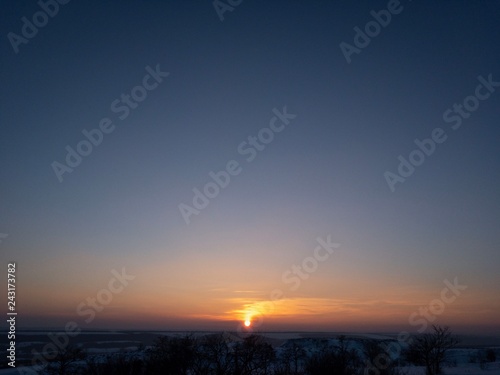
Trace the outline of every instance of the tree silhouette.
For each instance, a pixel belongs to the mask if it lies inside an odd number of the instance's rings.
[[[318,353],[316,353],[309,358],[306,363],[306,373],[310,375],[327,375],[331,374],[342,375],[358,375],[361,371],[361,360],[355,349],[349,349],[348,342],[345,336],[342,335],[338,338],[339,344],[332,347],[327,345],[322,348]]]
[[[204,337],[200,344],[199,355],[201,357],[200,361],[205,364],[208,369],[207,373],[217,375],[224,375],[232,373],[233,365],[233,357],[226,337],[222,334],[214,334]]]
[[[284,345],[282,355],[281,353],[279,367],[282,374],[298,374],[303,365],[304,360],[307,358],[306,352],[301,345],[298,344],[297,340],[290,340]]]
[[[433,332],[420,335],[415,337],[409,347],[408,357],[409,361],[419,365],[422,364],[426,366],[426,375],[436,375],[441,373],[442,369],[442,364],[445,358],[445,355],[448,350],[455,347],[459,342],[459,340],[453,336],[449,327],[444,327],[433,325]]]
[[[74,367],[76,362],[84,359],[85,355],[83,351],[80,347],[75,347],[70,345],[58,351],[56,357],[48,363],[42,371],[41,374],[60,375],[72,374],[75,372]]]
[[[264,337],[257,335],[250,335],[244,339],[243,343],[239,343],[235,346],[234,351],[235,370],[234,375],[243,375],[262,374],[264,375],[271,374],[270,365],[275,359],[275,352],[271,345],[265,341]]]
[[[148,374],[164,374],[166,373],[174,375],[187,375],[193,365],[196,354],[196,344],[195,340],[192,336],[188,335],[183,337],[159,337],[155,342],[153,346],[148,352]]]

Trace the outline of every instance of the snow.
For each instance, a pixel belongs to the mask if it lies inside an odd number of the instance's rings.
[[[470,363],[475,360],[477,362],[478,353],[483,352],[489,348],[494,350],[500,360],[500,347],[497,340],[489,346],[484,344],[481,340],[475,340],[447,352],[446,363],[443,367],[443,375],[500,375],[500,361],[488,363]],[[293,342],[299,345],[310,355],[318,351],[322,344],[339,345],[338,334],[290,332],[272,332],[270,333],[261,333],[274,348],[278,355],[289,345]],[[141,352],[136,351],[141,341],[131,339],[126,333],[121,337],[112,337],[119,332],[106,332],[105,335],[109,334],[109,337],[103,337],[98,341],[86,340],[77,345],[84,345],[86,351],[98,361],[105,360],[106,356],[113,353],[128,353],[133,356],[142,356]],[[394,341],[394,335],[372,334],[344,333],[348,342],[348,346],[362,354],[363,350],[363,340],[369,339]],[[405,366],[400,368],[402,375],[425,375],[425,368],[421,366]],[[0,369],[0,375],[29,374],[35,374],[31,371],[20,371],[22,367],[18,369],[12,368]],[[46,332],[37,332],[38,337],[33,337],[33,341],[18,343],[18,348],[27,348],[32,344],[42,344],[37,339],[42,336],[46,336]],[[244,338],[232,333],[223,333],[229,343],[240,342]],[[157,336],[182,336],[189,332],[160,332]],[[198,332],[194,336],[198,337],[215,332]],[[98,332],[86,332],[81,335],[82,340],[88,334],[97,334]],[[142,348],[147,348],[151,345],[145,344]],[[27,370],[32,367],[23,367]],[[137,332],[143,334],[147,333]]]

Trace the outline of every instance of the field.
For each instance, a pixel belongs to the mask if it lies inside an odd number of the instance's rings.
[[[180,338],[189,335],[195,339],[200,340],[217,332],[155,331],[88,331],[71,338],[67,345],[71,345],[82,348],[88,357],[97,362],[105,362],[108,358],[121,355],[130,358],[143,358],[159,337],[163,336]],[[391,356],[399,356],[399,351],[407,348],[405,344],[399,345],[394,334],[374,333],[368,334],[328,332],[260,332],[259,335],[274,349],[277,358],[283,355],[285,348],[293,344],[300,346],[309,357],[317,352],[322,345],[339,346],[339,335],[345,336],[348,348],[357,351],[363,357],[363,344],[369,340],[390,343],[393,351]],[[500,337],[494,336],[462,335],[458,346],[447,353],[443,370],[445,375],[500,375]],[[30,365],[34,355],[38,353],[46,354],[47,343],[57,341],[61,344],[65,343],[56,332],[46,331],[24,331],[19,333],[17,344],[16,361],[18,365]],[[411,375],[425,375],[425,370],[423,366],[411,366],[402,362],[398,368],[402,374]],[[245,336],[229,332],[224,332],[223,336],[230,346],[243,341]],[[497,359],[491,362],[481,361],[481,355],[488,349],[493,350]],[[0,372],[3,375],[24,373],[16,369],[6,368],[5,362]],[[6,343],[2,343],[2,349],[6,349]]]

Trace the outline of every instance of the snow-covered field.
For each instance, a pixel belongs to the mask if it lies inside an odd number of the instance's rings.
[[[500,362],[494,362],[487,365],[485,369],[480,368],[479,364],[470,363],[466,363],[451,367],[444,367],[443,371],[445,375],[496,375],[500,374]],[[425,368],[417,366],[411,366],[406,367],[402,367],[400,368],[405,374],[410,375],[425,375]]]
[[[447,352],[446,364],[443,368],[444,375],[500,375],[500,338],[475,336],[464,336],[460,346]],[[151,346],[156,338],[161,335],[174,336],[182,336],[190,332],[85,332],[72,339],[71,344],[82,348],[97,361],[105,360],[107,355],[114,353],[128,353],[138,355],[137,349],[141,346],[146,349]],[[265,337],[279,355],[287,344],[293,341],[300,345],[309,355],[318,350],[318,342],[337,344],[339,333],[275,332],[258,333]],[[34,331],[21,333],[16,344],[17,353],[17,360],[30,361],[33,349],[42,352],[45,344],[49,342],[47,332]],[[349,343],[349,347],[355,349],[361,354],[363,346],[362,340],[394,340],[394,334],[372,334],[344,333]],[[483,351],[488,348],[496,352],[497,362],[479,364],[477,358],[479,351]],[[425,375],[425,368],[417,366],[399,367],[404,375]],[[0,375],[34,374],[30,371],[20,371],[16,369],[9,368],[0,370]],[[241,341],[243,338],[233,333],[226,333],[228,340],[234,342]],[[215,332],[195,332],[194,336],[202,336]]]

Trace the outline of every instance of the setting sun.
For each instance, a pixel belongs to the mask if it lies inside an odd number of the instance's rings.
[[[251,322],[248,318],[247,320],[245,320],[244,324],[247,328],[248,327],[251,325]]]

